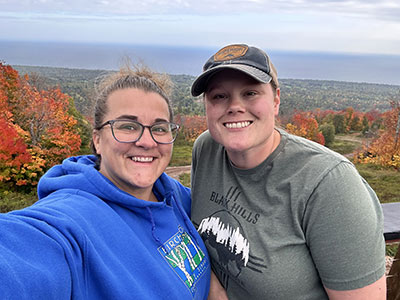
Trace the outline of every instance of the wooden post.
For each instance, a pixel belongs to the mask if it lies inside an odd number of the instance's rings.
[[[388,275],[387,276],[387,300],[400,300],[400,247],[399,247]]]

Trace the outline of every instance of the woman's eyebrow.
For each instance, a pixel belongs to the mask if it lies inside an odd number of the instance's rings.
[[[162,118],[157,118],[156,120],[155,118],[155,123],[158,122],[169,122],[169,120]]]
[[[119,116],[115,119],[124,119],[137,121],[138,119],[138,117],[133,115],[123,115]]]
[[[123,115],[119,116],[115,119],[122,120],[129,120],[138,121],[138,117],[133,115]],[[161,122],[169,122],[169,120],[162,118],[156,118],[154,121],[154,123]]]

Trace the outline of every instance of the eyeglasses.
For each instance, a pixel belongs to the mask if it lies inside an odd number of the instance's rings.
[[[173,143],[177,136],[179,128],[179,125],[174,123],[168,122],[157,122],[152,125],[148,126],[142,124],[136,121],[130,120],[109,120],[98,127],[97,130],[101,129],[105,126],[109,124],[111,128],[112,134],[115,140],[121,143],[132,143],[138,141],[142,136],[145,128],[149,129],[151,136],[154,141],[159,144],[169,144]]]

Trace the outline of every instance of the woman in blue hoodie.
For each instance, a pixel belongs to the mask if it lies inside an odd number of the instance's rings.
[[[180,126],[172,122],[172,109],[162,84],[155,74],[145,69],[133,71],[128,68],[110,76],[104,80],[97,99],[92,145],[96,155],[72,157],[52,168],[41,178],[38,188],[39,201],[29,208],[0,215],[0,299],[206,299],[209,291],[210,265],[205,246],[189,219],[190,209],[190,190],[163,173],[171,158],[173,144]]]

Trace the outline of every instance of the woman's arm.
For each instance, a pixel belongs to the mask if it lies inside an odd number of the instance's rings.
[[[385,260],[385,246],[383,234],[383,215],[379,201],[372,189],[359,175],[353,165],[346,163],[341,163],[329,171],[319,183],[309,200],[305,216],[305,223],[307,243],[319,274],[329,298],[333,300],[358,299],[386,299]]]
[[[373,283],[362,288],[351,290],[344,291],[340,291],[329,289],[325,287],[325,289],[328,295],[330,300],[366,300],[364,299],[373,300],[382,300],[386,299],[386,277],[383,275],[380,279]]]
[[[208,300],[228,300],[228,298],[225,290],[214,273],[215,272],[211,271],[210,292],[209,290]]]

